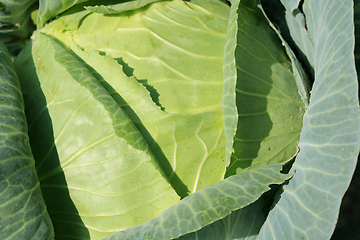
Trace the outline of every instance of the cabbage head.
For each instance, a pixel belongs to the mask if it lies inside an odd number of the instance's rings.
[[[269,186],[288,183],[296,173],[287,174],[302,146],[314,145],[300,142],[300,134],[303,130],[304,114],[309,107],[311,75],[305,72],[291,48],[267,17],[258,0],[225,1],[219,0],[175,0],[171,1],[151,0],[124,1],[120,0],[85,0],[63,1],[41,0],[37,11],[32,13],[37,29],[15,61],[15,72],[20,82],[26,120],[23,132],[28,135],[31,151],[28,158],[33,158],[38,180],[34,178],[38,198],[43,198],[42,212],[47,210],[46,219],[40,224],[34,220],[34,238],[52,239],[43,229],[54,229],[55,239],[175,239],[179,238],[200,239],[243,239],[236,230],[232,230],[233,237],[222,238],[229,235],[229,229],[250,229],[248,235],[257,235],[269,212],[279,186]],[[254,219],[247,221],[238,216],[249,215]],[[9,226],[0,219],[0,237],[2,226]],[[315,125],[321,120],[317,119],[307,125]],[[220,229],[211,234],[212,229]]]

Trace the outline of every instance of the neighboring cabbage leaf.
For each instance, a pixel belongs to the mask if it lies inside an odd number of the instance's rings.
[[[48,20],[57,16],[61,13],[72,7],[77,4],[79,4],[84,2],[88,2],[91,0],[43,0],[39,0],[39,9],[36,22],[38,27],[38,28],[42,28]]]
[[[182,197],[215,183],[223,179],[226,166],[222,113],[222,73],[223,53],[229,10],[228,5],[219,1],[166,1],[145,6],[140,10],[126,12],[115,16],[92,13],[84,17],[82,12],[60,18],[44,28],[42,32],[54,37],[71,49],[82,59],[131,118],[147,141],[178,194]],[[68,28],[68,21],[74,22],[77,15],[80,25],[79,29]]]
[[[32,52],[30,45],[17,60],[17,70],[22,83],[29,126],[29,136],[46,205],[54,225],[56,237],[62,238],[83,238],[100,239],[114,233],[150,220],[177,202],[179,198],[164,176],[149,148],[139,132],[128,117],[82,62],[55,41],[42,33],[36,32],[33,38]],[[36,71],[28,72],[35,67]]]
[[[53,239],[54,234],[52,224],[46,208],[44,200],[41,193],[39,180],[36,172],[34,159],[31,150],[27,133],[28,130],[25,115],[24,103],[19,81],[9,54],[5,46],[0,42],[0,145],[0,239]]]
[[[90,11],[111,14],[135,9],[140,8],[152,2],[163,1],[161,0],[104,0],[100,1],[96,0],[55,0],[39,0],[40,3],[39,10],[36,22],[37,22],[39,28],[42,28],[46,23],[50,19],[58,16],[62,13],[75,6],[77,6],[77,11],[80,11],[84,9],[84,7]]]
[[[305,106],[299,94],[296,82],[292,70],[292,65],[282,45],[280,40],[256,5],[256,1],[233,1],[231,8],[231,13],[224,60],[224,87],[223,108],[225,123],[225,131],[227,140],[227,157],[232,152],[230,165],[227,170],[227,176],[252,168],[274,163],[284,162],[292,158],[297,152],[297,146],[302,125],[302,118]]]
[[[281,0],[281,2],[285,8],[285,17],[288,30],[291,38],[296,44],[296,46],[305,57],[303,61],[307,60],[310,66],[314,69],[315,59],[315,53],[313,48],[313,44],[307,28],[306,23],[305,17],[302,11],[302,3],[297,0]]]
[[[37,5],[38,5],[37,0],[0,0],[0,41],[6,44],[9,50],[10,54],[14,56],[24,47],[26,42],[28,38],[35,28],[35,27],[31,20],[30,16],[32,11],[36,9]]]

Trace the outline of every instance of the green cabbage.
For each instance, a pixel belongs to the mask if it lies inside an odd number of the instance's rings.
[[[56,239],[101,239],[116,233],[112,239],[175,238],[197,230],[227,216],[233,211],[244,208],[258,199],[269,190],[269,184],[281,184],[291,176],[280,172],[283,165],[293,159],[298,151],[298,143],[308,100],[301,97],[308,94],[301,82],[289,48],[285,49],[280,39],[254,0],[233,1],[231,5],[219,0],[163,1],[63,1],[51,2],[44,0],[40,6],[38,17],[38,30],[34,32],[32,39],[16,60],[15,65],[21,84],[29,130],[30,143],[46,207],[53,223]],[[44,25],[50,19],[60,13],[59,17]]]

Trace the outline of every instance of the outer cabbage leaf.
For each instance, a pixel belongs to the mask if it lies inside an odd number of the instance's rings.
[[[59,15],[61,13],[72,7],[77,4],[79,4],[84,2],[88,2],[91,0],[54,0],[39,0],[39,11],[38,13],[36,23],[37,21],[38,28],[42,28],[48,20]]]
[[[225,149],[222,114],[222,62],[229,6],[219,1],[167,1],[149,5],[140,10],[126,12],[115,16],[92,13],[83,18],[83,13],[65,16],[45,27],[42,31],[56,38],[76,53],[88,66],[134,122],[148,143],[178,194],[183,197],[200,189],[215,183],[223,179],[225,170]],[[80,27],[77,29],[68,29],[68,23],[77,17]]]
[[[227,175],[231,175],[251,168],[255,168],[263,165],[287,161],[297,153],[297,145],[302,125],[302,117],[304,110],[304,103],[298,93],[297,84],[291,71],[292,65],[277,35],[268,24],[260,9],[256,5],[257,1],[233,1],[231,8],[231,13],[224,60],[224,86],[223,109],[227,147],[227,157],[232,153],[230,165],[227,170]]]
[[[280,0],[284,6],[286,10],[285,16],[288,29],[292,40],[296,43],[296,47],[305,55],[307,60],[313,68],[315,63],[315,59],[312,39],[309,35],[306,21],[305,17],[301,10],[302,6],[300,6],[300,2],[297,0]]]
[[[115,240],[119,239],[123,240],[144,239],[172,239],[177,238],[188,233],[194,232],[216,221],[224,218],[232,212],[245,207],[259,199],[262,194],[270,190],[269,184],[281,184],[292,176],[288,174],[280,174],[282,164],[273,164],[249,170],[223,180],[220,182],[200,190],[190,195],[165,211],[158,217],[148,222],[112,235],[105,240]],[[250,234],[248,230],[237,232],[238,236],[246,234],[251,235],[255,233],[253,228]],[[198,232],[200,234],[206,234],[206,229]],[[224,235],[219,238],[224,240]],[[194,235],[190,233],[190,239]],[[232,219],[228,217],[227,221]]]
[[[32,52],[25,52],[18,58],[17,69],[21,74],[22,85],[26,103],[30,138],[41,186],[48,210],[53,222],[57,238],[75,239],[82,238],[101,239],[113,233],[145,222],[155,217],[178,201],[178,197],[162,173],[142,136],[128,117],[82,62],[75,57],[54,40],[40,32],[36,32],[33,41]],[[36,72],[29,75],[27,69],[32,69],[35,64]]]
[[[336,224],[341,200],[349,184],[355,168],[359,152],[360,134],[360,120],[359,111],[358,88],[353,51],[354,47],[353,0],[326,1],[305,1],[303,8],[307,24],[308,35],[312,44],[314,63],[315,80],[311,94],[309,107],[304,116],[304,124],[301,134],[299,146],[300,150],[292,169],[295,173],[289,184],[285,186],[275,205],[260,232],[259,239],[329,239]]]
[[[272,189],[266,193],[259,199],[250,205],[233,212],[224,218],[217,221],[204,227],[197,231],[182,236],[177,239],[181,240],[204,240],[202,239],[211,240],[255,240],[257,237],[261,227],[265,221],[268,212],[271,205],[269,204],[274,194]]]
[[[37,0],[0,0],[0,41],[6,44],[8,48],[11,55],[15,55],[25,46],[26,38],[31,34],[35,27],[31,21],[30,17],[30,13],[37,7]]]
[[[90,11],[95,12],[99,12],[108,14],[112,14],[135,9],[140,8],[152,2],[163,1],[161,0],[104,0],[100,1],[96,0],[63,0],[59,1],[49,0],[40,0],[40,5],[38,15],[36,20],[39,28],[42,28],[48,20],[55,17],[69,9],[77,5],[76,11],[80,11],[84,9],[84,7]],[[98,6],[99,2],[103,5]]]
[[[35,162],[30,148],[27,125],[24,110],[24,104],[19,81],[9,54],[5,46],[0,42],[0,145],[0,239],[52,239],[54,235],[51,221],[45,206],[45,203],[41,193],[39,181],[35,168]]]

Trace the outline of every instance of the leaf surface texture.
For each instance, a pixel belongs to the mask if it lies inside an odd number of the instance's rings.
[[[27,133],[27,126],[24,109],[24,103],[20,85],[12,60],[6,47],[0,42],[0,154],[0,239],[51,239],[54,237],[52,224],[45,205],[40,188],[39,180],[35,168],[35,162],[31,150]]]

